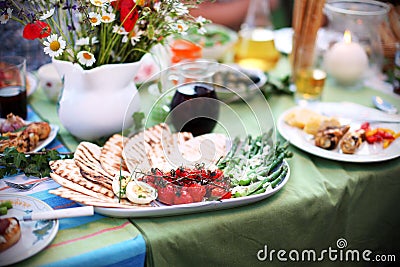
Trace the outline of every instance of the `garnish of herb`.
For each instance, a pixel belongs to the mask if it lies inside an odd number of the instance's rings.
[[[54,160],[72,158],[73,156],[73,152],[59,152],[55,150],[43,150],[39,152],[18,152],[15,147],[8,147],[0,156],[0,178],[7,176],[23,173],[27,176],[33,176],[42,178],[44,177],[48,177],[51,171],[49,164],[49,162]]]

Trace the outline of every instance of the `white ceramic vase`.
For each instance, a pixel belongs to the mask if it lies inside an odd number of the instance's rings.
[[[83,70],[81,66],[67,61],[53,60],[55,66],[63,81],[63,86],[60,99],[58,103],[58,115],[62,124],[71,134],[80,139],[90,141],[119,132],[133,125],[132,114],[140,109],[140,97],[136,86],[134,82],[134,78],[140,66],[140,61],[132,63],[114,64],[105,65],[89,70]]]

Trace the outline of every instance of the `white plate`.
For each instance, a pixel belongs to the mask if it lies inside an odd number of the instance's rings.
[[[44,148],[53,141],[56,137],[59,130],[59,126],[51,124],[50,123],[51,131],[49,135],[46,139],[42,140],[39,142],[37,147],[32,151],[30,152],[37,152]],[[0,124],[6,119],[0,118]],[[31,121],[25,121],[28,124],[33,122]]]
[[[204,212],[225,209],[247,205],[256,202],[260,201],[276,193],[283,188],[289,179],[290,175],[290,168],[286,161],[283,162],[288,166],[288,171],[286,177],[273,189],[260,194],[237,198],[225,199],[218,201],[210,201],[187,204],[166,206],[162,205],[158,207],[151,207],[127,209],[94,207],[95,212],[106,216],[122,218],[135,217],[157,217]]]
[[[33,94],[36,90],[38,86],[38,79],[33,73],[29,72],[27,72],[27,96],[29,96]]]
[[[19,262],[36,254],[42,250],[50,244],[58,232],[59,224],[59,220],[48,220],[44,221],[20,221],[21,231],[21,237],[19,241],[11,247],[0,253],[0,266],[10,265]],[[54,210],[47,204],[38,199],[28,196],[16,194],[4,193],[0,194],[0,201],[10,200],[12,202],[13,208],[7,211],[9,212],[5,215],[0,218],[13,217],[21,218],[25,215],[35,212],[41,212]]]
[[[400,139],[397,139],[393,142],[385,149],[382,148],[382,143],[376,143],[371,145],[366,142],[362,144],[355,154],[345,154],[341,152],[339,148],[332,150],[326,150],[314,145],[314,141],[313,136],[306,133],[302,130],[296,127],[289,126],[284,120],[284,117],[290,112],[297,109],[301,109],[303,107],[296,106],[283,113],[279,118],[277,123],[277,127],[280,134],[293,145],[307,152],[320,157],[328,159],[346,162],[364,163],[371,162],[378,162],[392,159],[400,156]],[[397,132],[400,132],[400,123],[394,123],[370,122],[371,128],[382,127],[389,128]],[[338,117],[339,121],[343,124],[350,124],[350,130],[360,129],[361,124],[366,121],[359,121]],[[337,103],[337,108],[340,109],[342,103]],[[331,106],[332,102],[328,104]]]

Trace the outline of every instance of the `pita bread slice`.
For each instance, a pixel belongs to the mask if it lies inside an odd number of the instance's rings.
[[[122,169],[122,171],[127,171],[128,169],[124,160],[122,156],[124,138],[121,134],[115,134],[109,138],[101,149],[100,163],[103,169],[109,174],[113,176],[117,173]]]
[[[99,207],[116,208],[131,208],[148,207],[151,205],[139,205],[123,200],[120,202],[115,197],[112,202],[103,200],[90,196],[81,193],[67,188],[62,187],[58,187],[60,188],[49,190],[49,193],[65,198],[87,205]]]
[[[124,159],[130,172],[134,171],[138,168],[144,171],[148,171],[151,167],[151,163],[148,157],[148,151],[150,151],[151,147],[161,142],[162,139],[167,137],[171,135],[170,129],[167,124],[163,123],[154,126],[139,133],[131,137],[127,142],[124,147],[123,154]]]
[[[107,184],[111,185],[113,176],[106,172],[102,167],[100,163],[101,148],[95,144],[87,142],[81,142],[76,149],[74,155],[74,159],[76,164],[80,169],[83,176],[91,181],[103,184]]]
[[[168,171],[182,165],[186,161],[182,158],[182,154],[180,148],[184,143],[193,138],[192,134],[188,132],[178,132],[166,137],[162,139],[160,143],[154,144],[148,152],[148,157],[151,163],[152,168],[153,166],[165,171]]]
[[[54,173],[58,175],[75,183],[95,192],[100,193],[108,197],[114,197],[114,192],[110,189],[108,184],[102,185],[103,184],[94,183],[87,179],[82,176],[79,167],[75,163],[74,159],[67,159],[63,160],[59,160],[50,162],[49,164]]]
[[[75,183],[54,173],[50,173],[51,178],[56,182],[62,186],[89,196],[91,196],[95,198],[112,202],[113,198],[112,197],[108,197],[103,194],[95,192],[81,185]]]

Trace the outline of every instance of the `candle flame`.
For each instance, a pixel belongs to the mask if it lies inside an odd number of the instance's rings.
[[[351,32],[348,30],[347,29],[344,33],[344,37],[343,35],[344,41],[347,45],[348,44],[352,42],[352,39]]]

